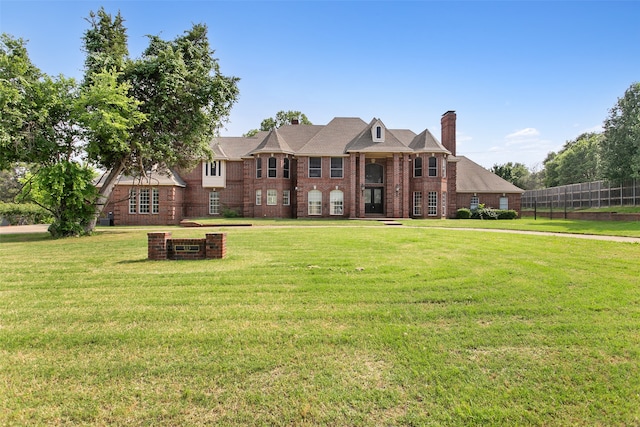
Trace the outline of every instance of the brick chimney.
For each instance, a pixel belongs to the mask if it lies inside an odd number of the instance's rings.
[[[444,147],[448,150],[455,156],[456,154],[456,115],[455,111],[450,110],[443,114],[441,121],[441,141]]]
[[[299,123],[299,119],[297,118],[292,118],[291,121],[291,125],[298,125]]]

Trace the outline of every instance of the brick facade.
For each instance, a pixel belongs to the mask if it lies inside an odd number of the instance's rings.
[[[148,234],[148,260],[188,260],[211,259],[220,259],[226,257],[226,233],[207,233],[204,239],[191,238],[171,239],[171,232],[153,232]]]
[[[379,119],[375,119],[368,125],[359,119],[337,117],[326,126],[292,125],[251,138],[218,138],[212,144],[216,174],[212,177],[213,163],[200,164],[190,171],[175,171],[173,181],[160,181],[164,185],[118,185],[105,212],[113,211],[116,225],[177,224],[183,219],[221,216],[231,212],[245,217],[292,218],[354,218],[377,217],[408,218],[455,218],[458,207],[469,207],[472,194],[458,191],[458,167],[461,158],[456,156],[456,113],[448,110],[441,118],[442,145],[427,131],[417,135],[410,131],[386,129]],[[139,206],[135,210],[129,196],[131,190],[154,192],[158,205],[155,211],[149,213]],[[503,191],[483,192],[480,202],[498,208]],[[515,190],[507,195],[510,209],[520,210],[520,193],[512,186]],[[478,166],[474,173],[491,174]]]

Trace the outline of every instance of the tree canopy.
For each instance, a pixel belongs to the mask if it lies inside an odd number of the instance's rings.
[[[92,231],[119,177],[125,173],[143,177],[152,169],[191,168],[200,160],[211,156],[209,142],[227,118],[238,96],[237,78],[222,75],[209,43],[206,25],[197,24],[173,40],[166,41],[157,36],[149,36],[149,45],[140,58],[129,59],[125,22],[119,12],[114,18],[102,8],[97,12],[91,12],[87,20],[89,27],[83,38],[83,48],[86,53],[84,80],[79,86],[73,79],[48,77],[29,61],[24,41],[3,34],[0,43],[0,170],[6,170],[17,162],[36,162],[43,167],[34,172],[29,186],[35,201],[43,204],[54,214],[57,223],[53,229],[60,235],[74,235]],[[97,194],[92,183],[93,174],[88,165],[107,171]]]
[[[562,149],[557,153],[549,153],[544,163],[545,167],[545,173],[544,184],[549,187],[594,181],[601,179],[600,154],[600,145],[603,139],[603,135],[596,133],[584,133],[574,140],[566,142]]]
[[[287,111],[281,110],[273,117],[265,118],[261,123],[260,129],[253,129],[247,132],[244,136],[249,137],[253,136],[260,131],[270,131],[286,125],[291,125],[294,120],[297,120],[299,124],[309,125],[313,124],[308,120],[307,116],[299,111]]]
[[[610,110],[608,118],[604,121],[604,138],[601,144],[601,151],[603,175],[609,180],[618,182],[627,179],[640,178],[640,83],[633,83],[625,92],[624,96],[618,99],[617,104]]]

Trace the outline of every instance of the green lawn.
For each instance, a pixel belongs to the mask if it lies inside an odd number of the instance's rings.
[[[411,220],[412,227],[369,226],[361,221],[345,221],[336,228],[293,222],[226,228],[228,257],[224,260],[147,262],[146,231],[123,227],[103,228],[89,238],[52,240],[44,235],[0,236],[0,425],[603,425],[640,425],[640,244],[444,229]],[[177,237],[199,237],[216,229],[168,229]],[[434,221],[449,226],[458,221]]]

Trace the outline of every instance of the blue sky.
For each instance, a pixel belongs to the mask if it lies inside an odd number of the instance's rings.
[[[209,38],[224,74],[240,77],[240,98],[222,135],[239,136],[280,110],[300,110],[315,124],[325,124],[336,116],[359,117],[368,122],[377,116],[390,128],[408,128],[418,133],[427,128],[439,138],[441,114],[451,109],[457,112],[458,152],[486,167],[511,161],[523,163],[532,168],[540,167],[546,155],[586,131],[599,130],[609,111],[632,83],[640,80],[640,1],[203,1],[62,1],[0,0],[0,31],[28,40],[28,50],[33,63],[48,74],[81,78],[84,59],[80,41],[89,24],[83,19],[103,5],[110,14],[121,12],[126,21],[131,56],[137,57],[148,43],[145,35],[154,34],[170,40],[199,22],[209,26]]]

